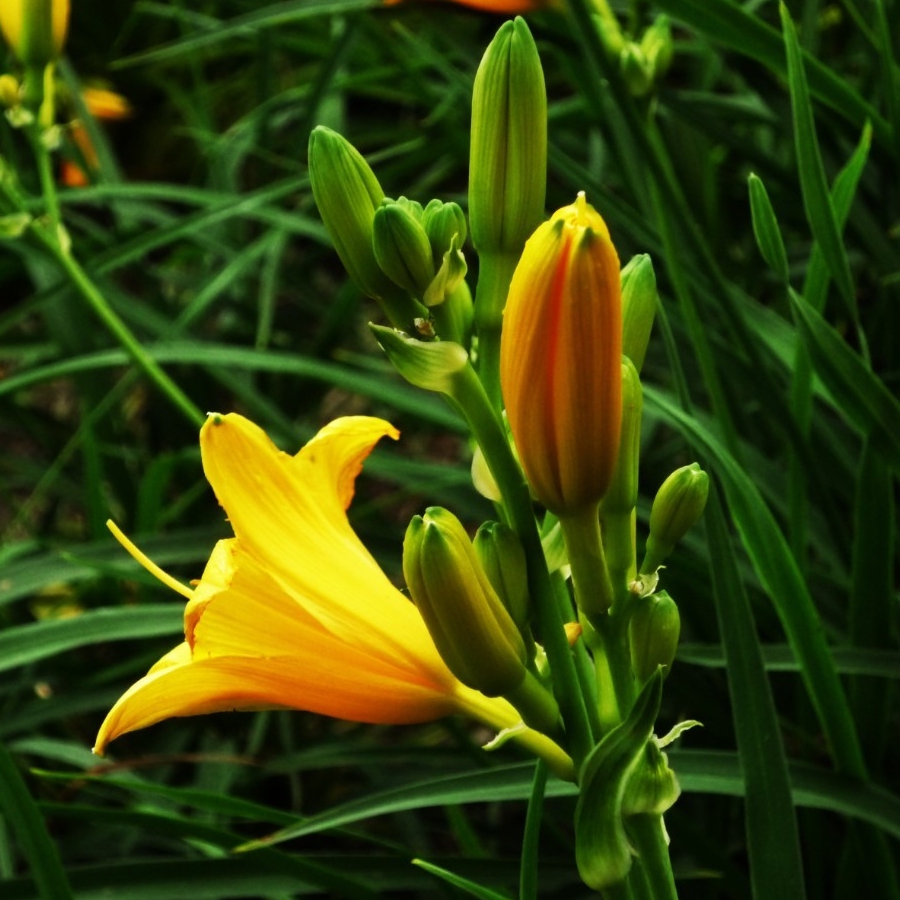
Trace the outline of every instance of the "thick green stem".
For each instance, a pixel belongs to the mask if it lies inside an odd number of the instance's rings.
[[[662,816],[646,814],[641,814],[628,818],[627,823],[628,831],[650,888],[651,896],[656,900],[677,900],[677,891],[671,866],[667,839]]]
[[[568,553],[576,599],[579,609],[591,622],[596,617],[604,616],[613,603],[613,591],[605,555],[598,514],[598,504],[574,513],[560,514],[559,519]]]
[[[603,542],[605,546],[606,559],[613,592],[613,610],[617,612],[624,598],[628,597],[628,588],[636,576],[636,514],[634,509],[625,513],[604,513],[601,507]]]
[[[498,411],[502,409],[502,398],[499,372],[502,319],[512,277],[519,259],[518,254],[484,253],[479,256],[479,272],[475,304],[475,320],[478,337],[478,348],[477,365],[479,376],[494,409]]]
[[[623,881],[619,883],[605,888],[600,892],[603,900],[634,900],[634,896],[628,881]]]
[[[31,142],[37,165],[42,193],[50,223],[56,235],[61,239],[61,219],[50,153],[42,138],[39,127],[33,126],[30,130]]]
[[[502,496],[503,508],[510,525],[517,534],[525,552],[529,584],[535,609],[536,624],[553,673],[553,691],[561,711],[571,754],[577,769],[592,749],[593,741],[586,706],[580,688],[573,658],[564,630],[562,613],[556,599],[547,568],[526,481],[510,447],[504,428],[473,368],[468,365],[455,376],[451,396],[465,416],[472,433],[480,447]]]

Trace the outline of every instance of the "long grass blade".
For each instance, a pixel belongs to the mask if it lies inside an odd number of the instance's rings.
[[[730,540],[729,530],[714,483],[711,488],[706,510],[707,535],[709,541],[714,600],[727,663],[732,714],[746,787],[745,802],[748,853],[752,888],[755,897],[790,900],[801,900],[805,897],[803,869],[796,817],[792,801],[785,753],[770,685],[766,675],[750,605],[739,576]]]

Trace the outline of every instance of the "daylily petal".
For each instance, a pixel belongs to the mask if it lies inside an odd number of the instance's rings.
[[[204,469],[242,547],[260,566],[327,628],[351,642],[369,644],[379,639],[389,652],[419,660],[425,640],[425,628],[414,606],[397,591],[353,531],[344,511],[353,494],[353,483],[366,456],[381,436],[397,437],[397,430],[383,420],[366,417],[344,417],[329,424],[294,457],[279,451],[260,428],[238,415],[212,416],[201,430],[201,447]]]
[[[437,654],[423,624],[418,620],[406,643],[412,644],[412,636],[418,639],[414,653],[400,653],[394,642],[384,640],[384,633],[368,628],[363,616],[354,624],[355,632],[333,632],[326,627],[262,568],[238,543],[223,542],[232,556],[233,569],[228,586],[209,598],[194,620],[190,641],[194,661],[206,658],[233,656],[271,658],[295,654],[298,647],[313,647],[321,655],[330,654],[329,664],[340,664],[343,654],[353,658],[347,664],[359,671],[377,670],[394,672],[397,678],[428,685],[437,693],[446,694],[453,691],[455,680]],[[414,608],[398,594],[399,601],[415,613]],[[300,678],[294,689],[299,693],[304,679]]]
[[[102,755],[108,743],[123,734],[150,726],[168,718],[228,711],[280,708],[300,709],[354,721],[381,724],[402,724],[433,720],[457,711],[452,696],[436,691],[432,685],[406,681],[385,664],[377,668],[359,652],[341,645],[333,637],[315,645],[297,648],[290,657],[254,658],[230,656],[193,660],[189,663],[156,669],[132,686],[111,709],[98,734],[95,751]]]

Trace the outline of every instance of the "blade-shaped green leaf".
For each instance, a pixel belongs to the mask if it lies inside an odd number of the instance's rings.
[[[110,641],[181,634],[183,630],[183,607],[181,603],[173,603],[93,610],[71,617],[43,620],[24,625],[10,627],[0,631],[0,673],[80,647]]]
[[[855,322],[858,317],[853,283],[848,257],[841,236],[828,187],[815,129],[815,125],[800,48],[794,26],[786,6],[781,2],[780,9],[786,50],[788,77],[793,115],[798,170],[804,203],[810,228],[822,250],[825,261],[838,288],[851,319]]]
[[[0,812],[15,835],[29,866],[37,891],[36,896],[44,900],[66,900],[74,897],[57,848],[48,832],[43,818],[22,777],[14,760],[4,745],[0,742]]]
[[[751,879],[754,897],[800,900],[805,896],[802,860],[796,818],[791,795],[786,759],[770,685],[764,667],[751,608],[739,574],[730,539],[730,532],[721,506],[716,485],[712,483],[706,509],[707,534],[709,539],[714,602],[727,663],[729,692],[733,719],[745,782],[745,815]]]
[[[645,386],[645,409],[651,409],[677,427],[691,444],[702,454],[723,483],[730,512],[751,562],[775,608],[790,643],[801,664],[801,674],[839,770],[849,775],[865,777],[865,767],[846,695],[835,668],[814,603],[781,530],[752,480],[713,436],[651,386]]]
[[[755,174],[751,172],[748,182],[753,229],[757,244],[764,259],[784,283],[789,281],[788,262],[784,243],[772,205],[763,181]]]
[[[790,292],[791,307],[800,333],[810,353],[816,372],[844,415],[884,454],[893,467],[900,465],[900,404],[883,383],[865,364],[860,357],[814,309],[794,293]]]
[[[786,74],[783,37],[776,30],[733,0],[656,0],[657,7],[716,41],[763,64],[772,71],[782,75]],[[880,140],[887,141],[890,137],[890,128],[874,107],[835,72],[805,53],[803,59],[813,94],[860,128],[868,120],[872,121]]]
[[[413,864],[437,877],[443,881],[460,889],[470,896],[476,897],[482,900],[509,900],[508,895],[499,893],[453,873],[445,869],[420,859],[414,859]]]

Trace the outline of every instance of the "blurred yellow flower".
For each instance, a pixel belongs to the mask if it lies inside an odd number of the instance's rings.
[[[333,421],[294,456],[279,451],[258,426],[235,414],[210,416],[200,433],[204,471],[227,515],[236,537],[218,542],[199,582],[190,590],[162,572],[123,537],[119,538],[146,567],[189,600],[184,615],[185,641],[167,654],[118,700],[101,726],[94,751],[101,754],[114,738],[171,717],[235,710],[294,708],[365,723],[401,724],[428,721],[456,712],[468,715],[500,730],[518,725],[521,717],[507,701],[487,698],[462,684],[443,663],[415,606],[394,587],[351,528],[346,513],[362,463],[382,436],[399,437],[390,423],[370,417],[347,417]],[[569,758],[549,739],[525,728],[519,739],[562,772],[571,768]]]
[[[621,423],[621,368],[622,322],[619,260],[602,217],[586,202],[582,192],[574,204],[561,209],[537,229],[527,243],[512,279],[504,315],[500,369],[501,385],[509,423],[526,476],[536,498],[556,514],[583,511],[599,501],[609,486],[617,457]]]
[[[56,59],[62,51],[67,33],[70,7],[69,0],[0,0],[0,29],[16,56],[25,66],[44,66]]]

